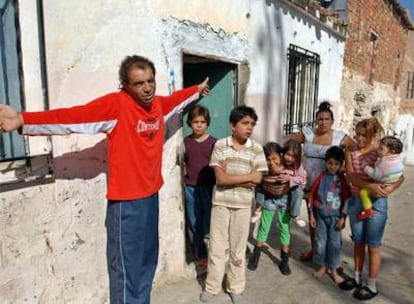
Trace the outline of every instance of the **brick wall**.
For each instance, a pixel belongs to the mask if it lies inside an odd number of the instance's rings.
[[[343,111],[340,118],[340,124],[342,128],[352,134],[356,123],[360,120],[369,117],[374,114],[382,124],[386,134],[394,134],[401,99],[403,70],[407,39],[407,26],[403,24],[400,13],[395,11],[388,0],[348,0],[348,37],[345,43],[344,68],[343,79],[341,89],[341,100],[343,104]]]
[[[373,80],[379,82],[399,86],[401,68],[405,52],[406,38],[406,31],[399,20],[399,18],[385,0],[348,0],[349,23],[348,30],[349,36],[346,42],[344,62],[345,66],[349,69],[363,75],[368,79],[371,59],[371,33],[374,32],[377,36],[377,49],[374,54]]]

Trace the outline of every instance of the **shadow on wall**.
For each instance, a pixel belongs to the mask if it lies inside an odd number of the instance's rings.
[[[271,18],[269,14],[264,14],[266,26],[258,35],[257,44],[258,44],[258,48],[265,60],[267,68],[266,73],[263,78],[265,83],[265,89],[263,101],[262,100],[263,109],[271,109],[274,107],[274,103],[272,99],[272,92],[277,84],[285,85],[285,79],[283,71],[287,70],[279,64],[287,61],[285,59],[287,51],[286,43],[282,34],[276,35],[268,34],[276,31],[276,33],[282,33],[284,29],[283,21],[281,16],[282,12],[280,4],[274,0],[266,0],[266,5],[270,7],[274,4],[273,18]],[[271,110],[269,111],[265,111],[265,116],[263,120],[266,124],[264,130],[264,140],[276,140],[269,138],[269,125],[277,125],[277,122],[272,121],[272,115],[275,111]],[[275,112],[281,113],[279,117],[282,118],[283,123],[279,123],[280,130],[282,130],[285,114],[285,99],[283,95],[283,104],[276,105],[279,109]],[[282,96],[285,91],[280,85],[278,95]],[[278,136],[283,135],[281,131],[277,132]],[[279,42],[274,38],[278,36]]]
[[[107,140],[103,139],[95,145],[89,148],[83,149],[79,151],[66,153],[53,159],[56,179],[91,179],[103,173],[107,175]]]
[[[65,180],[80,179],[87,180],[92,179],[101,174],[107,175],[108,170],[107,151],[107,139],[105,138],[100,141],[93,146],[77,151],[65,153],[56,157],[52,157],[53,177],[43,177],[33,180],[1,185],[1,191],[10,191],[45,184],[52,183],[56,180]],[[174,135],[176,131],[182,127],[181,120],[181,114],[175,114],[171,118],[166,125],[165,141]]]
[[[1,185],[1,192],[11,191],[52,183],[58,179],[62,180],[81,179],[85,180],[92,179],[103,173],[107,175],[107,156],[106,139],[103,139],[94,146],[77,152],[69,152],[57,157],[52,157],[51,172],[47,169],[44,173],[35,178]]]

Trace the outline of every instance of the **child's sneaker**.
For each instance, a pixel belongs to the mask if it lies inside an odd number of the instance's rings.
[[[298,216],[294,217],[292,219],[293,223],[294,222],[301,228],[307,227],[306,226],[306,222]]]
[[[361,211],[361,213],[360,213],[355,217],[359,220],[363,220],[372,216],[374,212],[373,213],[373,209],[369,209]]]
[[[209,246],[210,238],[209,234],[206,234],[203,239],[203,241],[208,251]]]
[[[259,260],[260,259],[261,251],[261,247],[255,247],[249,258],[248,264],[247,268],[253,271],[257,269]]]
[[[281,251],[281,260],[279,264],[279,269],[283,275],[290,275],[291,273],[291,269],[290,269],[288,261],[289,261],[289,257],[288,253]]]
[[[251,223],[255,223],[260,219],[261,215],[261,211],[255,211],[253,216],[252,216],[250,221]]]

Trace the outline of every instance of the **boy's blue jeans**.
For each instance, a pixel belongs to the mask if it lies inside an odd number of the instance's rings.
[[[159,246],[158,235],[158,222],[159,208],[158,193],[147,198],[125,201],[108,201],[106,222],[107,234],[107,258],[110,288],[110,304],[149,304],[153,280],[158,260],[158,250]]]
[[[209,233],[212,203],[211,204],[212,196],[212,188],[204,185],[198,186],[185,185],[185,190],[186,212],[188,225],[194,236],[193,242],[192,243],[193,251],[199,259],[207,258],[207,252],[205,244],[203,240],[204,236]]]
[[[313,262],[319,266],[323,265],[327,265],[331,269],[335,269],[339,267],[340,263],[340,252],[342,244],[341,235],[341,231],[337,229],[336,224],[339,219],[339,216],[320,216],[319,214],[315,214],[316,220],[317,222],[315,232],[315,242],[316,248],[314,252],[313,258]]]

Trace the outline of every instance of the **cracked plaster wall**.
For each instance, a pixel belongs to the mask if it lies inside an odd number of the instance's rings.
[[[341,98],[343,101],[343,107],[341,112],[340,123],[341,128],[349,134],[353,135],[354,129],[357,122],[363,119],[371,117],[373,112],[383,127],[386,135],[393,135],[396,127],[398,115],[399,104],[401,99],[399,90],[394,90],[393,86],[389,84],[385,84],[376,82],[372,85],[367,84],[364,77],[346,68],[343,75]]]
[[[108,303],[108,284],[105,251],[106,235],[105,231],[106,153],[104,135],[72,135],[52,138],[56,179],[54,183],[38,186],[26,187],[2,193],[0,203],[0,218],[2,230],[0,234],[0,303]],[[181,87],[182,51],[236,61],[246,60],[247,40],[236,34],[229,34],[220,27],[182,20],[169,16],[159,17],[151,1],[107,1],[99,3],[80,1],[44,1],[47,66],[50,108],[68,107],[84,103],[98,96],[117,90],[118,86],[117,73],[120,62],[127,54],[142,54],[152,59],[157,67],[158,94],[168,94],[169,69],[175,69],[177,89]],[[172,127],[171,134],[164,148],[163,174],[165,178],[165,184],[160,193],[160,256],[156,279],[156,284],[194,275],[194,267],[185,262],[183,198],[181,188],[181,170],[178,155],[182,137],[177,125]],[[29,110],[39,108],[39,100],[36,105],[27,100]],[[25,58],[28,66],[38,64],[37,60]],[[37,86],[30,78],[26,77],[27,85]],[[27,7],[22,6],[22,16]]]

